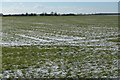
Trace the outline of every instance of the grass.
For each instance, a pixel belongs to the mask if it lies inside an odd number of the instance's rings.
[[[116,42],[120,42],[120,40],[118,39],[110,39],[107,41]]]
[[[113,65],[113,63],[112,61],[117,59],[117,56],[111,54],[110,52],[104,55],[102,53],[98,52],[98,54],[92,53],[95,51],[87,51],[85,54],[85,51],[82,51],[82,47],[71,47],[67,46],[59,47],[59,46],[56,48],[52,47],[48,47],[44,46],[41,48],[38,46],[27,46],[25,47],[4,47],[3,50],[3,70],[10,70],[23,69],[30,68],[28,67],[33,66],[33,68],[39,68],[44,65],[47,66],[52,67],[53,65],[52,63],[50,66],[50,63],[46,64],[47,61],[50,61],[55,63],[58,64],[59,68],[58,71],[61,71],[62,69],[60,63],[61,65],[61,58],[63,61],[63,63],[65,67],[65,70],[70,70],[74,72],[75,71],[70,69],[75,66],[76,66],[78,70],[80,70],[84,69],[85,64],[87,67],[87,63],[88,63],[95,66],[100,67],[102,65],[104,65],[106,68],[111,69],[111,65]],[[75,64],[76,61],[78,61],[80,62]],[[71,77],[74,74],[70,74]],[[109,75],[107,72],[106,75]],[[95,70],[96,69],[92,70],[95,71]],[[79,73],[82,74],[82,72]],[[87,71],[86,74],[88,74]],[[102,73],[101,77],[103,75]],[[68,77],[67,74],[66,77]],[[78,73],[77,70],[76,72]],[[38,63],[39,61],[39,65]],[[93,76],[92,74],[91,76]],[[47,48],[49,49],[46,49]]]
[[[85,77],[89,78],[94,77],[117,77],[118,71],[118,67],[117,63],[118,59],[117,52],[118,52],[117,47],[118,49],[117,43],[120,41],[116,39],[118,34],[117,17],[118,16],[63,16],[46,16],[42,17],[37,16],[33,17],[2,17],[3,29],[2,31],[3,35],[2,39],[4,43],[10,43],[7,45],[3,45],[2,50],[2,71],[9,71],[8,75],[11,75],[11,77],[15,77],[14,73],[18,71],[19,69],[23,73],[22,77],[43,77],[47,78],[52,77],[62,78],[69,77]],[[114,39],[108,39],[112,37]],[[20,77],[20,74],[18,74],[18,77]],[[52,42],[47,42],[47,41],[51,41]],[[21,35],[23,36],[18,36]]]

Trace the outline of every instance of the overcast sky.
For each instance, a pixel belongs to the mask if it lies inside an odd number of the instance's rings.
[[[1,2],[0,4],[2,9],[1,12],[5,14],[9,14],[22,13],[27,13],[25,12],[32,13],[40,13],[45,12],[49,13],[53,11],[59,13],[92,13],[107,12],[118,12],[118,0],[65,0],[64,1],[68,1],[66,2],[64,2],[61,0],[62,2],[57,2],[59,1],[57,0],[44,0],[44,3],[43,0],[28,0],[30,1],[26,0],[3,0],[2,4]],[[48,1],[50,2],[47,2]]]

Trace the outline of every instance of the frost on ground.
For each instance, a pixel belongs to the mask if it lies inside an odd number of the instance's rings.
[[[1,37],[2,35],[2,42],[0,42],[0,45],[2,45],[3,55],[3,70],[1,75],[0,76],[4,78],[15,77],[13,78],[24,77],[26,78],[31,77],[37,78],[46,77],[44,78],[52,77],[59,78],[64,77],[62,78],[69,77],[89,77],[87,78],[96,77],[118,77],[118,44],[119,46],[118,33],[117,20],[117,16],[90,16],[64,17],[60,16],[62,17],[31,17],[3,17],[3,30],[0,34]]]

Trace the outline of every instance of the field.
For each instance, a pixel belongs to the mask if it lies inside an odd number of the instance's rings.
[[[118,77],[118,47],[119,43],[118,36],[118,20],[117,16],[40,16],[35,16],[33,17],[27,16],[25,17],[2,17],[2,31],[0,35],[2,35],[2,42],[0,42],[2,46],[2,73],[1,77],[8,78],[8,77],[13,78],[42,78],[64,78],[77,77],[75,78],[84,77],[88,78],[99,77]]]

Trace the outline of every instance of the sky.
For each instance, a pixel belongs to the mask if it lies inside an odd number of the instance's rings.
[[[103,0],[97,0],[95,1],[100,1],[98,2],[94,2],[95,0],[90,0],[92,1],[87,2],[88,0],[74,0],[74,3],[73,0],[69,0],[69,2],[66,0],[68,2],[58,2],[58,0],[49,0],[49,3],[48,1],[47,3],[48,0],[44,0],[44,2],[41,0],[37,1],[39,0],[34,0],[34,3],[33,0],[28,0],[30,1],[26,0],[3,0],[2,3],[0,3],[1,6],[0,6],[2,10],[0,10],[0,12],[4,13],[5,14],[12,14],[27,13],[25,12],[32,13],[40,13],[45,12],[49,13],[53,11],[53,12],[62,13],[92,13],[107,12],[118,12],[118,3],[117,1],[119,0],[104,0],[104,2],[101,1]],[[60,0],[62,1],[64,0]]]
[[[0,1],[7,2],[118,2],[120,0],[2,0]]]

